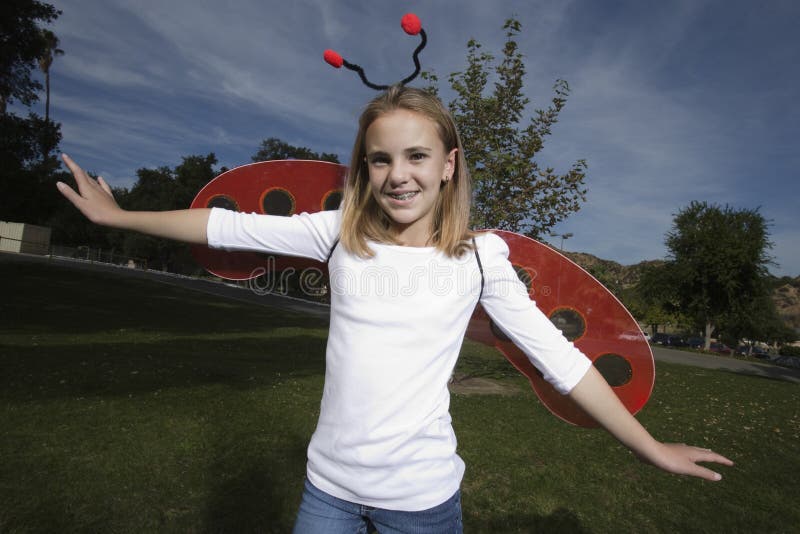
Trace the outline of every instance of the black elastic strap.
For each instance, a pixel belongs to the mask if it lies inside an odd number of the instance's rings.
[[[326,262],[329,262],[339,241],[339,238],[337,237],[332,245],[328,255],[326,259]]]
[[[475,238],[473,235],[472,241],[475,253],[475,255],[478,265],[481,276],[481,287],[479,297],[479,302],[482,297],[484,290],[485,281],[484,272],[479,254],[478,249]]]

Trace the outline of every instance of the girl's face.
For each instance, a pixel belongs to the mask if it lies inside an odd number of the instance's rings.
[[[443,182],[452,179],[457,148],[447,152],[439,136],[435,123],[423,115],[402,108],[382,115],[367,128],[365,139],[366,156],[371,191],[378,204],[392,221],[392,230],[400,243],[407,246],[427,246],[432,235],[434,210]]]

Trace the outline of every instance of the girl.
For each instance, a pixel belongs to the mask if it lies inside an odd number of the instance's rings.
[[[104,179],[93,180],[68,157],[63,158],[75,177],[79,192],[60,182],[57,188],[94,223],[215,247],[300,256],[329,262],[331,297],[330,330],[326,355],[326,377],[318,424],[309,446],[305,488],[294,531],[301,533],[354,533],[371,528],[383,532],[461,532],[460,484],[465,467],[458,455],[449,412],[448,379],[452,373],[472,311],[479,301],[495,322],[521,348],[556,388],[570,397],[639,458],[669,472],[720,481],[721,476],[697,462],[733,463],[708,449],[657,442],[624,407],[590,361],[571,344],[534,305],[507,258],[509,249],[497,235],[469,231],[470,181],[459,137],[450,114],[437,98],[421,90],[395,85],[370,102],[360,118],[341,210],[284,217],[238,213],[215,208],[165,212],[128,212],[118,208]]]

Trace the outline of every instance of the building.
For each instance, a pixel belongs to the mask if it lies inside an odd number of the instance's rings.
[[[49,253],[51,233],[51,228],[22,223],[0,221],[0,251],[5,252],[12,252],[45,255]]]

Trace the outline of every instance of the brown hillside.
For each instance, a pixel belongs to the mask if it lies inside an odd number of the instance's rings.
[[[591,274],[618,296],[623,289],[636,285],[640,279],[642,270],[645,266],[662,263],[662,260],[644,261],[629,267],[610,260],[605,260],[587,253],[573,252],[563,252],[567,257]],[[780,279],[774,279],[775,286],[772,296],[779,314],[786,324],[797,331],[800,331],[800,276],[793,279],[787,277]]]
[[[607,285],[615,285],[620,288],[625,288],[636,285],[639,281],[643,268],[649,265],[655,265],[663,263],[661,260],[654,260],[644,261],[634,265],[626,266],[610,260],[605,260],[597,257],[590,254],[577,252],[564,252],[563,254],[603,283]]]
[[[781,285],[774,290],[772,296],[779,314],[789,326],[800,332],[800,277],[796,277],[792,282]]]

